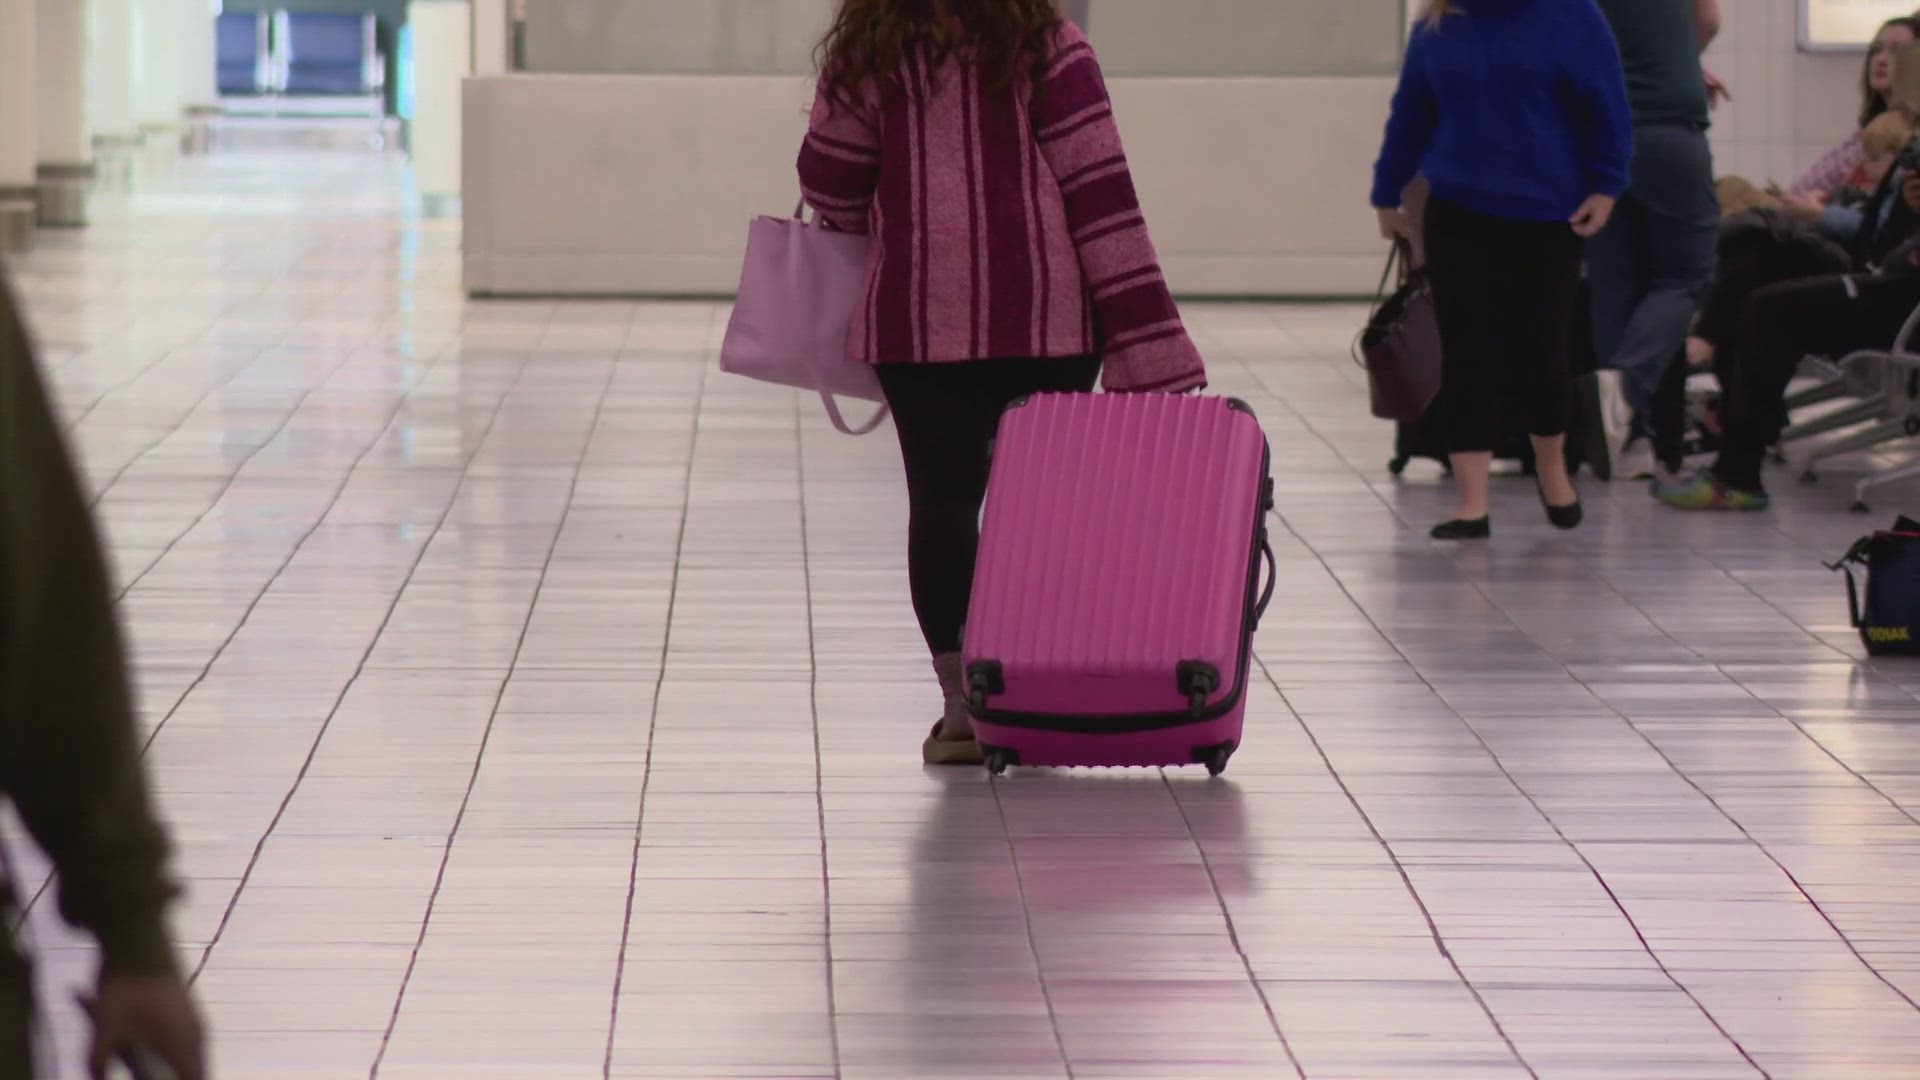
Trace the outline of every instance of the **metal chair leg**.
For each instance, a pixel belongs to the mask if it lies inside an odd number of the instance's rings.
[[[1782,435],[1780,441],[1784,443],[1806,439],[1835,432],[1882,417],[1886,411],[1886,395],[1877,395],[1872,398],[1805,422],[1791,426]]]
[[[1868,492],[1876,488],[1915,479],[1920,479],[1920,461],[1912,464],[1879,473],[1862,480],[1855,487],[1856,502],[1864,507]]]
[[[1804,460],[1809,472],[1820,462],[1876,448],[1886,443],[1907,438],[1907,424],[1905,420],[1881,422],[1842,439],[1818,447]]]
[[[1785,399],[1785,405],[1791,411],[1847,398],[1850,393],[1850,388],[1844,379],[1835,379],[1788,395]]]

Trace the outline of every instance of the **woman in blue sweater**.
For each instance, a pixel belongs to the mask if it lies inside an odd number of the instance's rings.
[[[1439,540],[1489,537],[1488,480],[1496,435],[1496,403],[1503,399],[1522,409],[1533,440],[1542,500],[1555,527],[1574,529],[1583,519],[1579,495],[1565,466],[1564,444],[1574,397],[1570,355],[1585,240],[1603,229],[1628,182],[1632,148],[1631,114],[1618,46],[1595,0],[1430,0],[1409,45],[1376,173],[1372,199],[1388,239],[1406,238],[1410,226],[1400,208],[1403,191],[1416,174],[1424,174],[1432,193],[1424,216],[1426,256],[1445,354],[1441,416],[1458,488],[1457,514],[1432,532]]]

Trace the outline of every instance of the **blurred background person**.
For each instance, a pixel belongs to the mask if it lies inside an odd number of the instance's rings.
[[[1608,225],[1589,245],[1588,262],[1596,370],[1596,392],[1587,396],[1596,411],[1583,428],[1593,440],[1586,460],[1601,478],[1649,478],[1654,474],[1653,417],[1655,398],[1669,367],[1680,360],[1687,333],[1713,277],[1721,217],[1708,132],[1712,99],[1700,57],[1722,28],[1719,0],[1598,0],[1619,42],[1633,115],[1634,151],[1630,184]]]
[[[140,756],[132,696],[106,568],[93,520],[40,378],[10,287],[0,279],[0,590],[0,787],[54,867],[62,916],[98,940],[100,975],[89,1007],[96,1023],[89,1067],[95,1080],[107,1077],[110,1062],[138,1046],[161,1060],[182,1080],[205,1080],[204,1033],[166,926],[165,909],[175,890],[165,874],[168,840],[151,807]],[[34,1075],[32,1036],[35,1006],[30,961],[12,942],[0,947],[0,1080],[30,1080]],[[8,918],[16,917],[20,882],[4,883]]]
[[[1444,428],[1457,488],[1456,513],[1431,532],[1435,539],[1466,540],[1490,536],[1489,482],[1501,397],[1516,401],[1532,439],[1541,498],[1555,528],[1578,528],[1584,513],[1566,462],[1565,444],[1573,403],[1572,349],[1586,240],[1603,230],[1628,183],[1632,144],[1632,119],[1620,56],[1612,32],[1594,0],[1430,0],[1411,38],[1375,173],[1372,199],[1384,237],[1409,235],[1402,194],[1416,174],[1424,175],[1431,192],[1423,213],[1427,266],[1442,339]]]

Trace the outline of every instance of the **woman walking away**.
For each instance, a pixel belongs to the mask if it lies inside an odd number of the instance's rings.
[[[805,198],[833,227],[872,235],[867,301],[849,338],[853,357],[876,364],[901,443],[910,501],[908,564],[913,603],[945,698],[945,712],[922,749],[930,764],[977,764],[982,758],[966,711],[960,656],[993,441],[1001,413],[1018,398],[1044,391],[1090,391],[1098,380],[1115,392],[1183,392],[1205,386],[1205,370],[1164,282],[1134,189],[1098,61],[1081,31],[1059,15],[1053,0],[844,0],[821,48],[817,100],[798,166]]]
[[[1432,530],[1436,539],[1463,540],[1489,537],[1489,476],[1501,400],[1520,407],[1532,438],[1540,490],[1550,522],[1561,529],[1577,528],[1584,516],[1563,450],[1574,398],[1570,358],[1584,242],[1604,227],[1628,181],[1632,149],[1631,116],[1618,46],[1595,0],[1431,0],[1411,40],[1378,165],[1373,195],[1383,235],[1396,240],[1407,235],[1400,194],[1415,174],[1424,174],[1432,193],[1424,215],[1427,264],[1443,341],[1442,419],[1459,492],[1455,518]]]

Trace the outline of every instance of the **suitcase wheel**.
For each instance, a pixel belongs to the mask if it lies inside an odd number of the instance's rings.
[[[1396,477],[1403,475],[1410,463],[1410,457],[1404,456],[1395,456],[1388,465],[1389,473]]]
[[[1229,743],[1211,747],[1197,748],[1194,752],[1195,762],[1205,766],[1210,776],[1217,777],[1223,774],[1226,770],[1230,759],[1237,748],[1236,744]]]
[[[991,776],[1003,776],[1009,768],[1018,763],[1018,757],[1016,753],[1007,749],[992,747],[983,747],[985,767]]]

